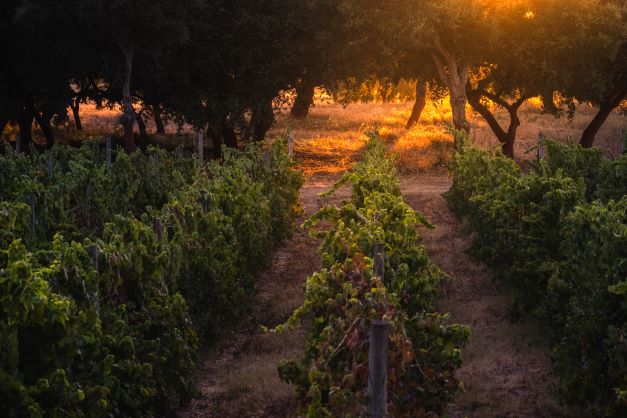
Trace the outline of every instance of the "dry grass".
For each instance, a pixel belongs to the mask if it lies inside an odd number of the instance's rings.
[[[330,102],[329,97],[319,95],[309,117],[301,120],[293,119],[286,110],[277,116],[277,122],[270,132],[270,137],[282,134],[287,130],[293,130],[296,138],[295,153],[297,161],[307,176],[336,176],[349,169],[365,145],[365,130],[377,129],[392,151],[397,154],[397,166],[402,173],[422,172],[448,165],[451,159],[453,143],[446,127],[451,119],[451,109],[446,99],[441,102],[430,102],[424,110],[419,124],[409,130],[404,130],[411,111],[412,103],[358,103],[345,106]],[[583,130],[594,116],[596,109],[587,105],[580,105],[574,118],[570,120],[542,113],[538,100],[531,100],[519,111],[521,120],[515,150],[518,160],[533,159],[534,153],[529,151],[536,145],[540,134],[559,141],[576,143]],[[118,117],[121,109],[96,109],[94,105],[81,106],[81,116],[85,130],[79,134],[73,128],[72,122],[57,130],[58,142],[66,144],[88,139],[98,139],[104,134],[121,135]],[[622,131],[627,129],[627,118],[624,109],[610,115],[597,137],[596,146],[605,149],[609,157],[622,153]],[[151,141],[167,147],[173,147],[181,144],[188,148],[193,147],[193,134],[190,126],[183,126],[181,132],[175,123],[167,123],[165,135],[151,135]],[[467,112],[471,127],[471,138],[474,144],[484,148],[498,147],[499,143],[485,121],[468,107]],[[497,108],[494,115],[504,127],[509,123],[507,112]],[[8,126],[2,136],[6,139],[13,139],[17,133],[17,126]],[[46,142],[38,129],[34,129],[34,141],[40,143]],[[154,124],[148,120],[148,132],[154,132]]]
[[[278,115],[275,127],[270,131],[271,136],[283,133],[287,130],[293,130],[296,139],[295,153],[298,163],[307,176],[319,176],[336,175],[349,169],[365,145],[365,131],[375,128],[383,128],[388,129],[389,123],[387,119],[396,108],[403,109],[406,104],[354,104],[347,107],[337,104],[322,103],[318,102],[311,112],[310,116],[301,120],[297,120],[285,113]]]
[[[339,104],[319,102],[312,110],[308,118],[296,121],[287,114],[279,114],[277,122],[270,135],[281,134],[287,130],[293,130],[296,139],[295,154],[299,165],[307,176],[334,175],[348,170],[357,158],[365,143],[365,132],[372,129],[377,129],[381,137],[397,155],[397,165],[402,172],[422,171],[445,165],[450,161],[452,142],[443,123],[435,125],[422,122],[410,130],[405,130],[406,121],[411,111],[412,103],[386,103],[352,104],[346,107]],[[430,120],[442,120],[447,116],[435,106],[430,104],[424,114]]]
[[[447,131],[447,125],[451,119],[451,108],[446,99],[440,103],[429,102],[423,113],[420,123],[409,130],[405,130],[405,124],[411,112],[412,103],[359,103],[346,106],[321,101],[313,108],[309,117],[303,120],[296,120],[285,114],[279,115],[277,123],[271,134],[277,134],[289,129],[294,131],[296,139],[295,153],[300,166],[309,176],[341,173],[350,168],[364,145],[364,131],[375,127],[397,157],[397,166],[402,173],[422,172],[449,165],[451,159],[453,146],[452,138]],[[521,108],[519,113],[521,121],[515,148],[516,156],[520,161],[535,158],[532,150],[541,134],[551,139],[576,144],[582,132],[596,113],[596,109],[586,105],[579,105],[575,117],[571,120],[542,113],[538,102],[533,100]],[[609,118],[597,136],[596,146],[606,150],[608,157],[616,156],[622,152],[622,133],[627,127],[627,117],[623,111],[615,111]],[[468,106],[467,113],[471,126],[471,140],[475,145],[485,148],[499,147],[499,143],[485,121]],[[509,122],[507,112],[496,108],[495,115],[498,121],[506,127]]]
[[[542,112],[537,102],[533,101],[527,103],[520,109],[519,114],[522,125],[518,128],[515,149],[516,157],[521,160],[533,158],[533,153],[527,152],[536,145],[540,134],[557,141],[577,144],[583,131],[597,112],[596,108],[586,105],[578,105],[575,117],[571,120],[565,117],[559,118]],[[622,133],[627,127],[627,114],[619,110],[612,113],[596,137],[595,146],[604,149],[609,157],[619,155],[622,151]],[[474,143],[485,148],[499,147],[498,141],[484,120],[478,115],[474,115],[471,110],[471,135]],[[501,110],[496,112],[497,119],[503,126],[507,126],[509,120],[505,111]]]

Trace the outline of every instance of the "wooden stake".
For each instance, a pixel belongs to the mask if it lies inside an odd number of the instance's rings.
[[[92,259],[92,263],[96,271],[99,267],[98,258],[98,250],[96,246],[92,245],[93,246],[89,246],[87,250],[90,255]]]
[[[384,278],[384,263],[385,259],[384,244],[382,243],[378,243],[374,245],[374,262],[373,271],[374,275],[380,277],[382,281]]]
[[[204,162],[204,135],[202,130],[197,131],[198,149],[198,155],[200,160]]]
[[[289,135],[288,148],[288,154],[290,157],[293,156],[294,150],[294,144],[295,140],[294,136],[294,132],[295,131],[291,130]]]
[[[90,203],[92,195],[92,188],[90,183],[88,183],[86,187],[85,196],[85,206],[86,222],[88,227],[92,226],[91,225],[90,208]]]
[[[374,418],[382,418],[387,417],[387,356],[389,333],[389,326],[387,322],[383,321],[373,321],[370,328],[369,372],[368,379],[369,417]]]

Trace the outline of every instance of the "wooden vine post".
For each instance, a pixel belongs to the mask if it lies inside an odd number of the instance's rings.
[[[88,253],[91,257],[92,261],[92,264],[95,270],[99,270],[98,256],[99,258],[98,249],[95,245],[92,245],[87,248]]]
[[[21,135],[18,133],[16,136],[16,153],[19,154],[21,153],[22,144],[21,143]]]
[[[200,131],[199,129],[197,133],[198,151],[198,155],[200,160],[203,161],[204,159],[204,136],[202,128]]]
[[[545,138],[544,132],[540,131],[538,135],[537,144],[537,161],[539,161],[543,159],[545,153],[544,148],[542,142]]]
[[[374,270],[373,272],[375,276],[380,277],[382,281],[384,278],[384,259],[385,255],[384,248],[384,244],[380,243],[374,244]]]
[[[291,158],[293,156],[294,150],[294,141],[295,143],[294,131],[292,130],[290,130],[289,138],[288,143],[288,154]]]
[[[370,418],[383,418],[388,416],[387,411],[387,357],[389,334],[389,325],[386,321],[376,320],[371,323],[370,332],[369,366],[368,383],[368,397],[369,401],[368,414]],[[384,276],[384,248],[383,244],[375,244],[374,249],[374,274],[382,279]]]

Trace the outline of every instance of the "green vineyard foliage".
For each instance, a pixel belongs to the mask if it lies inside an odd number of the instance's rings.
[[[296,385],[300,394],[302,413],[310,417],[355,417],[367,415],[368,347],[370,322],[377,319],[387,320],[390,325],[388,360],[388,385],[390,416],[426,417],[441,413],[462,385],[453,374],[461,362],[461,349],[469,337],[469,328],[449,323],[449,315],[435,312],[434,307],[438,286],[447,276],[429,262],[424,248],[420,244],[416,226],[429,224],[403,201],[392,160],[386,156],[385,147],[373,134],[362,160],[334,186],[330,193],[349,183],[353,188],[352,198],[340,207],[325,206],[303,225],[322,240],[320,251],[324,268],[307,279],[304,304],[277,330],[284,330],[304,323],[313,325],[307,340],[304,358],[298,362],[285,360],[278,366],[282,379]],[[383,280],[373,275],[373,260],[370,256],[376,243],[384,243],[385,271]],[[323,220],[331,226],[320,232],[315,226]]]
[[[595,416],[623,416],[627,411],[627,347],[624,340],[627,327],[627,295],[624,290],[627,277],[627,198],[626,190],[627,168],[625,155],[611,161],[603,158],[599,150],[585,150],[543,140],[548,155],[529,172],[524,173],[510,160],[500,154],[476,149],[463,140],[453,161],[453,186],[447,194],[450,207],[466,220],[474,235],[473,252],[493,267],[496,278],[506,284],[515,297],[514,312],[535,318],[549,337],[555,369],[561,380],[564,398],[572,404],[586,407],[589,414]]]
[[[55,147],[50,154],[16,155],[9,152],[0,158],[0,348],[0,403],[6,416],[42,417],[175,416],[178,406],[195,394],[191,377],[199,343],[211,341],[217,333],[241,317],[248,296],[254,291],[254,280],[277,241],[290,235],[295,215],[299,212],[298,194],[303,175],[293,170],[284,140],[277,140],[265,152],[257,146],[227,153],[223,163],[205,163],[179,152],[169,153],[153,147],[129,156],[119,151],[111,167],[106,166],[104,154],[97,145],[87,144],[78,149]]]

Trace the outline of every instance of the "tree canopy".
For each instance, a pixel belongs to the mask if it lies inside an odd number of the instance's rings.
[[[10,121],[19,125],[22,143],[30,143],[33,120],[40,126],[50,147],[55,141],[52,121],[65,119],[70,108],[80,130],[79,104],[90,101],[109,106],[120,104],[126,150],[131,151],[136,147],[133,129],[136,123],[142,128],[145,118],[153,117],[158,131],[163,132],[165,118],[206,130],[216,145],[236,146],[242,140],[261,140],[273,122],[277,99],[289,100],[289,91],[296,91],[292,115],[305,118],[310,108],[315,86],[333,91],[339,83],[376,79],[389,83],[404,79],[419,79],[418,96],[424,95],[424,82],[430,82],[432,92],[449,94],[455,128],[469,130],[466,114],[467,103],[486,119],[508,155],[512,156],[518,121],[517,110],[528,97],[542,96],[546,110],[557,114],[574,110],[576,101],[597,104],[600,110],[580,140],[583,146],[592,146],[594,136],[611,111],[626,98],[627,7],[622,0],[585,0],[574,2],[555,0],[513,0],[505,2],[486,0],[391,0],[387,1],[289,0],[222,0],[146,1],[6,0],[0,7],[0,39],[5,63],[0,70],[0,130]],[[502,128],[493,117],[493,106],[504,107],[510,116],[510,125]]]

